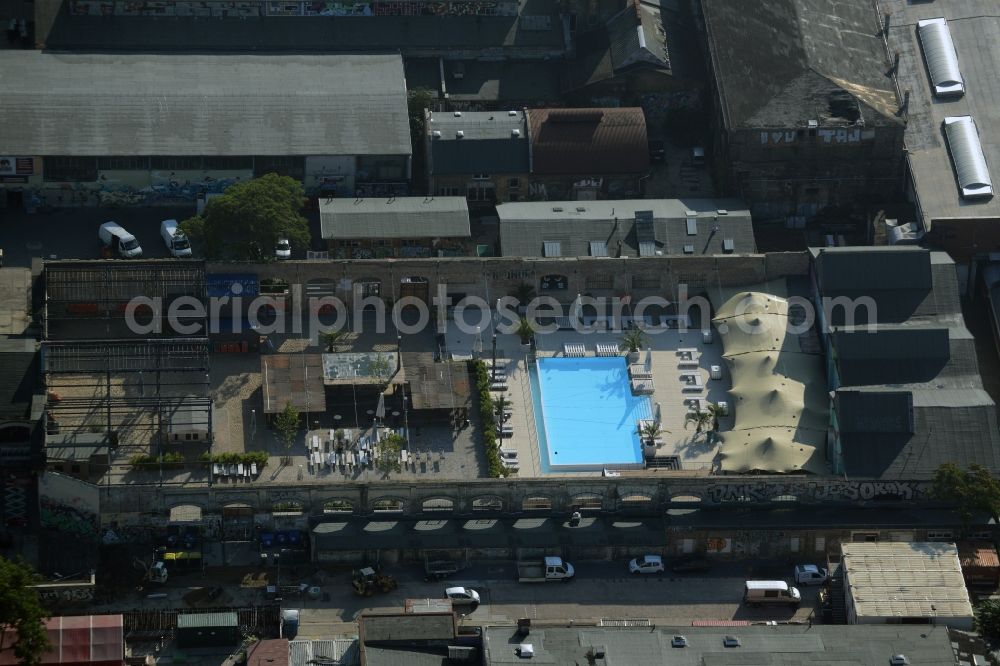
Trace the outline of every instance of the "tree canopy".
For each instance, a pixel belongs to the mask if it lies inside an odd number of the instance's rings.
[[[1000,513],[1000,481],[993,477],[988,469],[972,462],[965,471],[953,463],[947,463],[940,466],[934,474],[931,494],[937,499],[954,502],[963,522],[963,526],[967,528],[975,514],[985,514],[996,519]]]
[[[993,641],[1000,639],[1000,600],[994,599],[988,599],[979,603],[974,610],[975,624],[976,628],[982,636]]]
[[[301,424],[300,412],[292,404],[287,403],[283,410],[274,417],[273,424],[279,439],[288,451],[294,442]]]
[[[43,622],[48,616],[40,604],[33,586],[36,582],[34,573],[28,566],[0,557],[0,626],[12,626],[17,632],[17,641],[11,645],[4,644],[3,639],[4,634],[0,633],[0,652],[12,650],[19,663],[31,666],[40,663],[42,653],[48,648],[49,644]]]
[[[311,239],[307,220],[299,213],[306,201],[302,184],[293,178],[272,173],[255,179],[228,187],[222,195],[209,200],[202,215],[185,220],[180,226],[183,232],[200,245],[204,255],[209,258],[226,258],[252,260],[274,258],[274,247],[279,238],[289,239],[293,250],[309,248]]]

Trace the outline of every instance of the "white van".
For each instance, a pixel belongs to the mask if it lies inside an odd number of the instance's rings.
[[[801,595],[798,589],[789,585],[783,581],[745,581],[744,603],[750,606],[772,605],[776,604],[797,607],[801,604]]]
[[[192,251],[189,240],[183,233],[178,230],[178,223],[176,219],[169,219],[161,222],[161,235],[167,248],[173,257],[192,257]]]
[[[120,256],[127,258],[133,258],[142,256],[142,250],[136,238],[115,222],[111,221],[102,224],[99,228],[99,238],[103,245],[109,248]]]

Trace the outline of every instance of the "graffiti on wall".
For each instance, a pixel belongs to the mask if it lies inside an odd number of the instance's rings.
[[[75,536],[90,541],[96,540],[98,532],[98,520],[97,515],[76,506],[59,503],[43,497],[40,502],[41,514],[41,524],[43,528],[54,530]]]
[[[98,516],[100,504],[98,487],[57,473],[46,473],[39,478],[39,503],[41,524],[43,528],[55,530],[91,542],[97,541],[99,537],[99,521]]]
[[[863,130],[859,128],[825,128],[812,130],[823,143],[830,144],[849,144],[874,139],[875,135],[874,130]],[[795,143],[801,130],[773,130],[771,131],[761,131],[759,136],[761,145],[786,145]]]
[[[63,183],[48,185],[34,192],[42,205],[59,206],[82,205],[97,205],[110,207],[125,206],[184,204],[193,203],[201,193],[221,193],[232,184],[252,179],[252,171],[209,172],[203,171],[177,172],[138,172],[127,174],[113,172],[101,172],[97,182]]]
[[[855,482],[849,481],[829,480],[813,482],[797,481],[780,482],[719,484],[711,485],[708,490],[706,499],[712,503],[743,502],[767,502],[779,497],[793,497],[801,501],[821,502],[826,501],[891,500],[911,500],[926,497],[928,486],[919,482],[901,481],[865,481]]]
[[[50,606],[71,603],[88,603],[94,600],[95,585],[93,580],[89,582],[49,584],[35,586],[39,601],[45,606]]]

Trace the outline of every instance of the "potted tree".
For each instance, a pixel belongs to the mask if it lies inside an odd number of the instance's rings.
[[[644,335],[641,329],[634,328],[629,330],[623,335],[622,340],[619,346],[622,351],[627,351],[628,364],[633,364],[639,362],[639,352],[645,341]]]
[[[714,419],[713,413],[708,411],[696,410],[692,410],[685,416],[685,428],[689,422],[695,424],[696,428],[696,436],[709,429],[713,423]]]
[[[534,329],[531,323],[528,319],[522,317],[519,321],[516,332],[520,339],[522,345],[526,346],[530,345],[535,333]]]

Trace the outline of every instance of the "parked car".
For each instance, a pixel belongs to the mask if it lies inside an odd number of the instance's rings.
[[[281,238],[277,240],[275,247],[275,256],[279,259],[289,259],[291,256],[291,248],[290,241],[287,239]]]
[[[799,584],[806,585],[820,585],[826,582],[829,577],[827,569],[820,568],[816,565],[810,564],[795,565],[794,572],[794,581]]]
[[[699,556],[686,556],[675,559],[671,565],[671,570],[678,573],[687,572],[703,572],[711,569],[711,562],[706,558]]]
[[[756,580],[745,582],[744,603],[749,606],[756,607],[764,605],[785,605],[798,608],[801,602],[801,595],[798,589],[789,585],[784,581],[763,581]]]
[[[477,591],[470,588],[462,587],[450,587],[445,590],[445,594],[446,598],[457,604],[480,604],[480,596]]]
[[[190,243],[184,233],[179,230],[177,219],[169,219],[161,222],[161,235],[166,247],[173,257],[186,258],[192,256],[192,251]]]
[[[629,562],[628,566],[630,574],[644,574],[661,573],[665,570],[662,557],[658,555],[645,555],[634,559]]]

